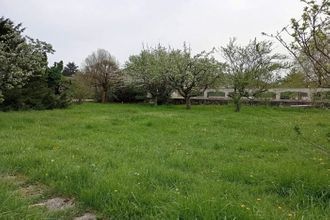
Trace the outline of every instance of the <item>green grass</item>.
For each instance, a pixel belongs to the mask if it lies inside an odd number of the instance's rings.
[[[99,215],[116,219],[290,219],[326,219],[330,214],[330,183],[329,173],[330,117],[329,110],[258,107],[244,107],[240,113],[235,113],[232,106],[194,106],[189,112],[182,106],[162,106],[107,104],[84,104],[73,106],[65,110],[15,112],[0,113],[0,174],[15,173],[27,176],[31,182],[40,182],[48,186],[57,194],[76,198],[81,207],[96,210]],[[2,187],[1,196],[10,190]]]
[[[39,210],[32,209],[28,209],[28,202],[26,199],[20,198],[19,194],[15,191],[15,187],[8,183],[3,181],[0,181],[0,218],[3,219],[36,219],[40,219],[43,217],[43,213]]]

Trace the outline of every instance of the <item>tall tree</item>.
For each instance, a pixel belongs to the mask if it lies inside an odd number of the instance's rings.
[[[241,46],[237,44],[235,39],[232,39],[227,46],[221,48],[222,55],[226,62],[225,74],[228,81],[228,85],[234,88],[234,92],[230,96],[233,100],[236,107],[234,111],[239,112],[241,107],[241,100],[243,97],[250,98],[266,91],[271,83],[276,79],[277,73],[280,70],[285,66],[283,62],[284,56],[272,53],[272,42],[264,41],[259,42],[255,39],[249,42],[248,46]]]
[[[112,87],[118,78],[119,71],[119,67],[118,63],[114,57],[107,51],[103,49],[99,49],[95,52],[94,52],[85,59],[85,64],[84,71],[89,77],[92,83],[96,88],[101,90],[101,102],[104,103],[108,101],[109,91],[111,85]]]
[[[53,90],[56,95],[60,94],[61,83],[63,71],[63,61],[59,61],[61,62],[55,62],[51,67],[47,69],[48,75],[48,86],[53,89]]]
[[[16,88],[20,88],[26,84],[30,77],[41,76],[45,74],[47,67],[47,53],[53,53],[54,51],[51,45],[42,41],[32,39],[32,38],[22,35],[24,29],[21,24],[16,25],[9,19],[2,17],[0,19],[0,103],[5,100],[4,94],[10,90]]]
[[[292,18],[291,20],[291,24],[281,30],[274,35],[262,33],[273,38],[274,38],[286,48],[295,59],[311,82],[317,82],[317,87],[330,87],[330,9],[330,0],[321,0],[320,2],[307,0],[300,0],[306,5],[304,9],[301,17],[299,20]],[[289,36],[290,42],[286,41],[287,36]]]
[[[66,66],[64,67],[63,74],[65,76],[72,76],[78,72],[78,66],[73,62],[68,62]]]
[[[145,88],[147,92],[149,92],[154,100],[155,105],[159,104],[166,103],[171,94],[173,90],[168,81],[167,76],[169,69],[169,53],[165,47],[159,45],[155,48],[144,48],[139,55],[130,56],[125,69],[127,73],[131,76],[135,84]]]
[[[172,87],[185,99],[186,106],[187,110],[191,108],[191,98],[205,91],[208,87],[212,86],[221,75],[221,67],[220,63],[215,60],[211,55],[214,51],[208,52],[202,52],[196,55],[192,55],[191,49],[185,43],[182,50],[172,50],[170,57],[170,70],[168,75],[168,79]]]

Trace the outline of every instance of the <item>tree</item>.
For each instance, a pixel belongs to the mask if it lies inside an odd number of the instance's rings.
[[[47,69],[48,77],[48,85],[52,90],[53,88],[54,94],[56,94],[57,95],[61,93],[60,89],[61,85],[62,76],[63,72],[63,61],[59,61],[61,62],[55,62],[51,67]]]
[[[166,103],[170,97],[173,90],[168,81],[167,76],[169,69],[169,54],[166,48],[159,45],[157,46],[159,47],[143,49],[139,55],[134,55],[129,57],[129,60],[126,64],[125,70],[132,78],[134,82],[137,86],[144,87],[148,93],[150,93],[154,101],[155,105],[159,104]]]
[[[119,66],[115,58],[107,51],[103,49],[99,49],[95,52],[94,52],[85,59],[85,64],[84,71],[89,77],[92,83],[96,88],[101,90],[101,102],[104,103],[108,101],[109,92],[110,86],[114,85],[114,84],[118,78],[119,70]]]
[[[91,97],[92,95],[92,89],[87,75],[80,72],[78,72],[73,75],[72,82],[73,97],[76,99],[77,99],[79,104],[83,102],[83,100]]]
[[[172,87],[185,99],[186,106],[187,110],[191,108],[191,98],[205,91],[210,86],[215,84],[216,80],[221,76],[221,65],[214,58],[210,56],[214,51],[208,52],[208,53],[204,51],[196,55],[192,55],[191,49],[185,43],[182,50],[172,50],[170,56],[170,70],[168,75],[168,79]]]
[[[47,43],[27,37],[22,36],[24,29],[21,24],[16,25],[9,19],[2,17],[0,19],[0,103],[5,100],[4,94],[15,88],[21,88],[28,82],[31,77],[41,76],[45,74],[47,67],[47,53],[53,53],[54,51],[51,45]]]
[[[225,73],[229,86],[233,87],[234,91],[230,96],[233,100],[236,107],[234,111],[239,112],[241,107],[241,100],[243,97],[252,98],[266,91],[271,82],[275,80],[277,72],[285,66],[283,62],[282,62],[285,57],[278,54],[272,54],[272,42],[264,41],[259,42],[255,39],[249,42],[248,46],[243,46],[237,45],[236,40],[232,39],[227,46],[221,48],[222,55],[226,62]]]
[[[78,67],[74,62],[70,62],[64,67],[63,74],[65,76],[72,76],[78,72]]]
[[[304,88],[308,87],[308,84],[310,84],[304,73],[294,68],[290,73],[283,78],[279,80],[279,84],[278,86],[282,88]]]
[[[262,33],[273,38],[274,38],[286,48],[295,59],[311,82],[317,82],[318,87],[330,87],[330,7],[330,0],[322,0],[319,4],[315,1],[300,0],[306,4],[300,20],[291,19],[291,24],[283,28],[281,32],[277,32],[275,35]],[[288,35],[291,39],[291,43],[284,40]]]
[[[66,107],[71,103],[70,82],[62,77],[63,63],[62,61],[58,62],[55,62],[54,65],[46,69],[45,73],[41,75],[31,75],[25,83],[20,87],[16,87],[9,90],[6,90],[4,94],[5,98],[4,102],[0,105],[0,109],[4,110],[19,109],[45,109],[62,108]]]

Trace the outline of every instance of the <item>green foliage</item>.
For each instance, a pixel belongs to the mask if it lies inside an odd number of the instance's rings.
[[[198,54],[193,55],[190,48],[185,43],[182,50],[172,50],[170,56],[170,62],[168,78],[171,85],[186,101],[186,108],[189,109],[192,107],[190,101],[191,97],[197,96],[205,91],[209,87],[215,84],[222,74],[222,65],[217,61],[210,55],[215,51],[207,52],[204,51]]]
[[[279,41],[290,53],[294,57],[296,62],[304,73],[308,80],[312,85],[316,84],[316,87],[330,87],[330,43],[329,45],[330,37],[329,33],[330,27],[330,4],[329,0],[312,1],[306,0],[301,0],[305,5],[303,12],[299,20],[292,18],[289,26],[283,28],[281,32],[277,32],[276,35],[267,35]],[[289,37],[290,41],[285,40]]]
[[[0,19],[0,109],[4,110],[15,109],[48,109],[68,106],[70,100],[70,96],[68,92],[69,84],[62,79],[63,62],[55,63],[53,67],[47,68],[47,53],[51,53],[54,51],[50,45],[44,42],[27,37],[22,36],[24,30],[20,24],[16,25],[10,20],[2,17]]]
[[[278,72],[285,67],[285,63],[282,61],[286,58],[279,54],[273,54],[272,47],[272,42],[264,41],[259,42],[255,39],[249,42],[249,44],[245,46],[241,46],[236,43],[236,39],[232,39],[226,47],[222,47],[221,50],[223,56],[226,62],[226,67],[225,72],[228,85],[234,89],[234,92],[229,95],[233,100],[235,104],[235,111],[240,111],[241,100],[243,97],[248,98],[254,98],[259,94],[267,91],[267,90],[272,83],[276,81]]]
[[[123,85],[115,87],[113,91],[111,91],[111,97],[112,101],[116,102],[127,103],[133,103],[144,102],[147,98],[146,96],[147,92],[145,88],[140,86],[137,86],[133,84],[124,85],[123,83]]]
[[[168,50],[160,45],[155,48],[149,48],[143,49],[139,55],[130,56],[125,68],[126,73],[131,77],[137,87],[144,87],[147,92],[150,93],[156,105],[166,103],[170,97],[173,90],[168,80],[168,74],[170,63]]]
[[[55,95],[56,94],[60,94],[60,89],[61,91],[60,85],[61,87],[60,83],[62,79],[63,65],[63,61],[59,61],[61,62],[55,62],[51,67],[47,69],[47,75],[48,75],[47,79],[48,87],[49,87],[54,90]]]
[[[65,76],[72,76],[78,72],[78,67],[74,62],[70,62],[64,67],[63,74]]]
[[[78,100],[78,104],[79,103],[83,102],[84,99],[88,99],[93,97],[93,89],[87,75],[82,73],[76,72],[72,77],[72,88],[73,98]]]
[[[308,81],[306,78],[305,74],[298,72],[294,69],[292,69],[294,70],[282,79],[279,82],[279,86],[277,87],[286,88],[307,88],[308,86]]]
[[[35,77],[44,75],[47,67],[47,53],[51,53],[54,51],[50,44],[24,36],[22,34],[24,30],[21,26],[21,24],[15,25],[11,20],[1,17],[0,20],[0,98],[3,102],[6,98],[6,94],[11,90],[20,88],[28,82],[30,77]]]
[[[124,219],[288,219],[327,219],[330,214],[329,199],[329,159],[328,154],[316,148],[313,144],[324,147],[329,152],[330,115],[329,110],[257,107],[246,106],[239,114],[234,113],[231,106],[196,106],[188,112],[181,106],[165,106],[151,107],[147,105],[117,104],[106,105],[87,103],[69,108],[50,111],[0,112],[0,174],[17,172],[26,175],[31,183],[38,182],[52,188],[55,194],[67,197],[74,197],[84,210],[93,210],[105,218]],[[30,209],[20,209],[21,203],[16,201],[9,187],[0,188],[0,215],[10,210],[17,219],[29,218]],[[297,135],[294,127],[298,128],[301,134]],[[34,219],[42,219],[37,215]]]
[[[63,62],[54,63],[54,65],[47,69],[45,74],[41,76],[33,76],[29,77],[29,81],[25,83],[25,85],[20,88],[14,88],[5,92],[4,94],[6,98],[0,105],[0,110],[6,110],[35,109],[39,110],[46,109],[63,108],[67,107],[71,102],[70,82],[62,77]]]

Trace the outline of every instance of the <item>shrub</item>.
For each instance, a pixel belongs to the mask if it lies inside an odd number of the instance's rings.
[[[147,98],[147,93],[143,87],[139,87],[132,85],[124,85],[113,89],[113,91],[111,91],[110,98],[111,101],[116,102],[135,103],[140,102],[144,102]]]

